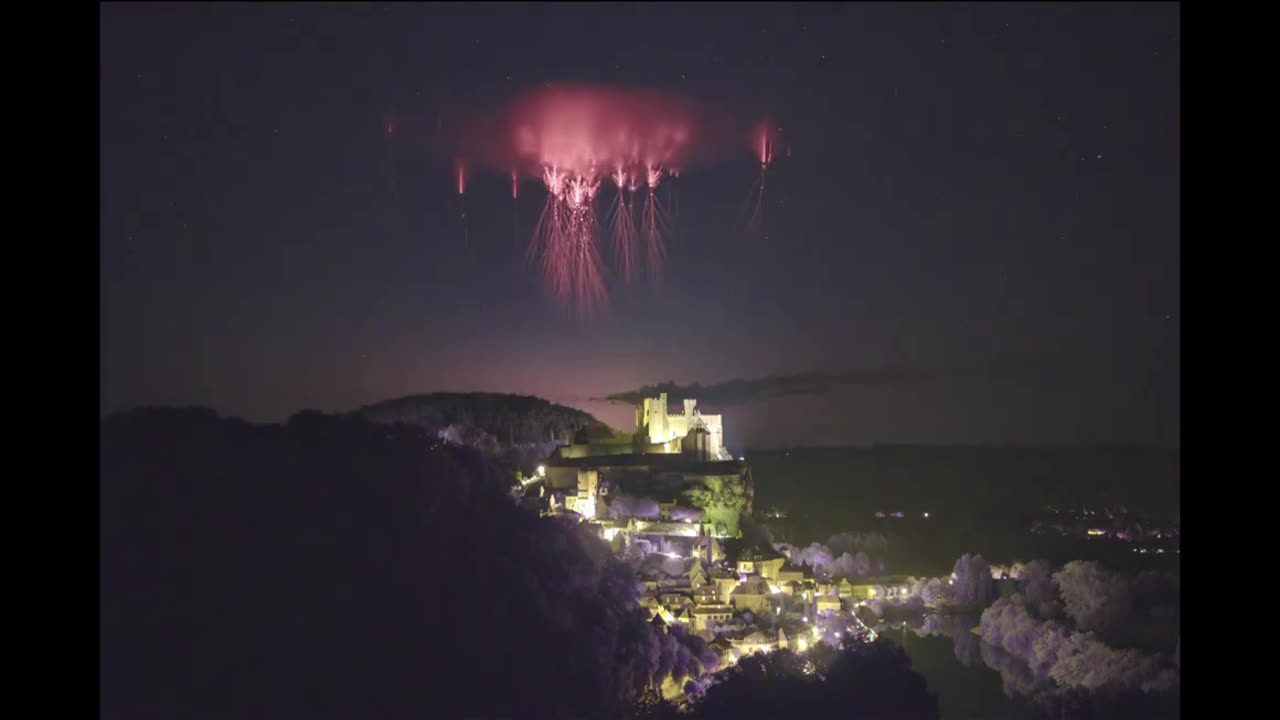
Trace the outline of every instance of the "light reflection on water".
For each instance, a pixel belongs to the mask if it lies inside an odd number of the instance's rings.
[[[1006,696],[1000,674],[988,667],[976,653],[966,651],[970,643],[974,651],[981,645],[978,636],[972,636],[973,643],[962,642],[960,653],[969,664],[965,665],[957,655],[957,644],[952,638],[942,635],[919,637],[909,629],[884,628],[880,636],[903,647],[911,658],[913,668],[924,676],[930,691],[937,694],[941,720],[1047,720],[1042,712],[1024,700]]]

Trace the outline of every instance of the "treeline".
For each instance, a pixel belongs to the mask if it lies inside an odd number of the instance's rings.
[[[490,437],[501,447],[517,444],[539,444],[571,440],[576,432],[585,428],[605,428],[604,424],[586,412],[553,403],[539,397],[491,393],[430,393],[388,400],[357,409],[356,414],[378,422],[412,424],[434,433],[456,425],[473,434],[477,431]]]

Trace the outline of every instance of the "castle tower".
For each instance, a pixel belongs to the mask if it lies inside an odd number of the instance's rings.
[[[666,442],[668,430],[667,418],[668,414],[668,393],[660,393],[657,400],[646,398],[644,406],[644,410],[647,417],[647,426],[649,442],[654,443]]]

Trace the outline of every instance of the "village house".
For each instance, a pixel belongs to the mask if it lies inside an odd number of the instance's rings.
[[[747,610],[757,613],[768,612],[770,605],[771,591],[767,582],[763,577],[752,576],[741,582],[731,593],[731,603],[740,610]]]
[[[779,571],[786,561],[785,557],[775,551],[768,554],[764,554],[747,549],[743,549],[739,554],[735,564],[739,572],[758,575],[771,580],[777,579]]]
[[[788,561],[783,563],[779,568],[776,574],[776,581],[780,584],[785,584],[793,582],[801,582],[807,578],[812,580],[812,571],[806,566],[800,566],[792,564]]]
[[[691,612],[693,620],[692,627],[696,630],[707,630],[710,625],[718,625],[728,621],[733,617],[733,608],[726,605],[700,605],[693,608]]]
[[[726,604],[718,586],[714,584],[706,584],[692,591],[695,603],[699,605],[717,605]]]
[[[842,607],[840,598],[834,595],[822,595],[817,598],[815,602],[815,608],[818,613],[831,612],[839,612]]]

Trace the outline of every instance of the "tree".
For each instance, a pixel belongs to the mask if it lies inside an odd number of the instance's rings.
[[[871,561],[866,553],[861,551],[854,555],[846,552],[832,562],[829,571],[830,576],[835,579],[862,577],[871,573]]]
[[[909,659],[900,647],[883,640],[871,644],[852,646],[841,651],[825,668],[825,679],[813,660],[787,650],[745,658],[723,675],[693,707],[691,715],[694,720],[726,720],[747,717],[814,717],[899,718],[903,720],[932,720],[938,717],[937,699],[928,691],[924,678],[912,669]]]
[[[953,582],[950,593],[951,598],[957,603],[969,607],[984,608],[996,598],[996,591],[989,564],[979,555],[964,554],[955,563],[952,576]]]
[[[1110,573],[1097,562],[1072,561],[1052,577],[1059,590],[1067,613],[1076,624],[1077,629],[1107,631],[1132,616],[1132,599],[1128,581],[1123,576]]]
[[[1020,584],[1021,592],[1029,609],[1043,618],[1059,617],[1060,605],[1057,587],[1054,583],[1051,566],[1047,560],[1035,560],[1021,567],[1017,577]]]
[[[705,519],[714,524],[719,534],[728,535],[737,535],[740,514],[746,506],[748,499],[746,489],[743,484],[733,479],[713,478],[705,478],[703,484],[686,489],[683,494],[689,505],[702,511]]]

